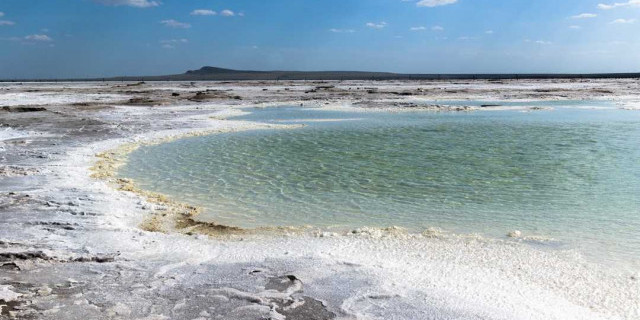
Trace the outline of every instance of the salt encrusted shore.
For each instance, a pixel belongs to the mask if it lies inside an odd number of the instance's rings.
[[[612,99],[633,113],[638,105],[640,84],[634,80],[583,80],[496,81],[284,82],[72,83],[0,84],[0,293],[1,317],[33,319],[425,319],[632,319],[640,317],[640,287],[637,270],[611,270],[587,261],[576,252],[535,249],[519,239],[505,240],[448,234],[432,228],[421,234],[409,234],[398,228],[380,229],[363,228],[340,234],[310,228],[303,231],[281,228],[275,232],[240,232],[178,219],[194,208],[176,212],[175,204],[118,181],[111,174],[126,152],[140,144],[159,142],[181,136],[250,129],[288,129],[278,126],[226,119],[248,106],[261,107],[287,105],[370,111],[402,111],[411,110],[485,112],[480,109],[421,104],[415,101],[479,99],[494,100]]]

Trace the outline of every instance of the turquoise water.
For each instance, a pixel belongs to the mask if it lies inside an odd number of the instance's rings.
[[[135,179],[142,188],[162,193],[205,208],[202,219],[242,227],[311,225],[322,227],[351,228],[366,226],[401,226],[417,232],[432,226],[459,233],[474,233],[494,237],[503,237],[511,230],[521,230],[524,236],[537,236],[554,240],[542,243],[594,252],[603,259],[637,260],[640,252],[640,112],[617,110],[588,110],[573,108],[582,104],[571,102],[541,102],[556,108],[552,111],[523,112],[503,111],[460,113],[432,113],[426,112],[392,113],[341,112],[294,108],[249,109],[253,113],[236,119],[278,123],[307,123],[306,128],[286,130],[261,130],[187,138],[164,144],[140,148],[131,154],[119,175]]]

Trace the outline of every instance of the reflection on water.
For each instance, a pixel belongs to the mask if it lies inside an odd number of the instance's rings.
[[[550,237],[587,251],[595,250],[605,256],[630,258],[640,254],[640,113],[620,110],[586,110],[562,107],[581,104],[553,102],[554,110],[528,113],[509,111],[463,113],[355,113],[292,108],[251,109],[253,113],[238,118],[269,122],[300,122],[295,119],[312,119],[304,129],[255,131],[188,138],[156,146],[144,147],[134,152],[119,174],[135,179],[141,186],[204,207],[206,211],[202,218],[224,224],[248,227],[283,225],[303,225],[352,227],[369,226],[401,226],[417,231],[433,226],[460,233],[476,233],[499,237],[514,229],[522,230],[523,234]]]

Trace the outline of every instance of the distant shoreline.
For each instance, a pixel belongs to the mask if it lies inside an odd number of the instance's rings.
[[[23,79],[0,79],[0,82],[72,82],[89,81],[93,82],[114,81],[294,81],[298,80],[321,81],[337,81],[360,80],[376,81],[389,80],[513,80],[525,79],[529,80],[566,79],[621,79],[640,78],[640,72],[634,73],[598,73],[576,74],[528,73],[513,73],[493,74],[489,73],[479,74],[410,74],[379,72],[341,71],[258,71],[226,69],[213,67],[204,67],[197,70],[190,70],[183,74],[152,76],[132,76],[81,78],[59,78]]]

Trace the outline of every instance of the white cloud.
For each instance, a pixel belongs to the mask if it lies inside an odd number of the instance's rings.
[[[611,22],[613,24],[630,24],[635,23],[636,20],[634,19],[617,19]]]
[[[605,4],[598,4],[598,8],[603,10],[607,10],[616,8],[621,7],[640,7],[640,0],[629,0],[629,1],[621,3]]]
[[[386,27],[387,25],[387,23],[386,22],[382,22],[378,23],[377,23],[370,22],[366,23],[366,26],[370,28],[377,29],[382,29]]]
[[[195,9],[197,10],[193,10],[190,14],[196,16],[210,16],[218,14],[214,11],[206,9]]]
[[[437,25],[435,26],[434,26],[430,29],[433,31],[444,31],[444,28],[441,26]]]
[[[226,10],[223,10],[219,13],[223,16],[235,16],[235,13],[232,11],[228,9],[224,9]]]
[[[353,33],[356,31],[352,29],[341,29],[333,28],[328,30],[331,32],[336,33]]]
[[[25,37],[26,40],[35,41],[39,41],[48,42],[53,41],[53,39],[46,35],[42,34],[32,34],[34,35],[29,35]]]
[[[494,31],[492,30],[489,30],[485,31],[485,34],[494,34]]]
[[[162,48],[169,49],[175,49],[175,46],[171,44],[164,44],[163,43]]]
[[[448,5],[453,4],[457,2],[457,0],[422,0],[418,2],[417,1],[417,6],[422,7],[434,7]]]
[[[416,27],[412,27],[411,26],[410,31],[423,31],[427,29],[423,26],[418,26]]]
[[[155,7],[160,5],[161,4],[157,1],[143,0],[94,0],[94,2],[99,3],[104,5],[115,6],[128,6],[142,8]]]
[[[581,29],[581,26],[576,25],[572,25],[568,27],[571,29],[577,30]]]
[[[177,28],[190,28],[191,26],[190,24],[177,21],[173,19],[168,19],[170,20],[164,20],[159,23],[163,23],[162,24],[168,27]]]
[[[0,26],[10,26],[15,25],[15,22],[6,20],[0,20]]]
[[[593,18],[597,17],[597,14],[589,13],[582,13],[582,14],[571,16],[572,19],[582,19]]]

